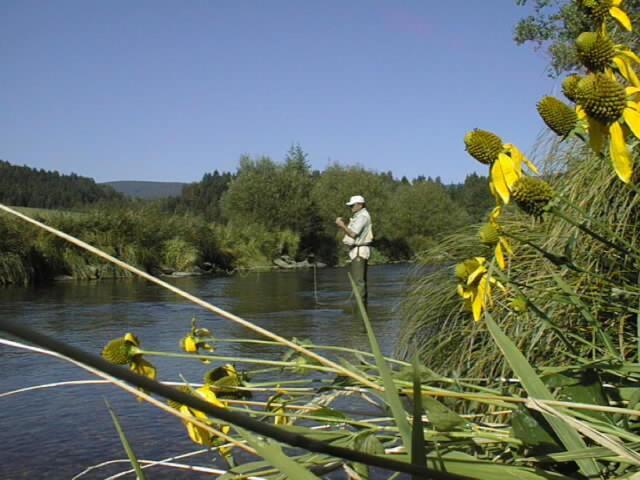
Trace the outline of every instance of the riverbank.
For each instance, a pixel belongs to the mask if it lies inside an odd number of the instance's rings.
[[[273,266],[273,260],[285,255],[300,259],[300,237],[293,232],[286,230],[273,231],[256,225],[237,226],[232,224],[221,225],[205,221],[202,217],[186,214],[163,215],[153,208],[107,209],[82,212],[32,211],[24,212],[33,218],[62,231],[149,273],[160,275],[195,275],[209,273],[219,274],[232,272],[238,269]],[[57,278],[96,279],[128,277],[130,273],[100,259],[59,238],[20,219],[4,213],[0,216],[0,285],[25,285],[30,283],[50,281]]]
[[[32,209],[20,209],[22,213],[81,240],[127,263],[154,275],[173,277],[230,274],[240,271],[286,270],[340,265],[340,244],[335,238],[327,239],[323,246],[326,258],[317,256],[304,245],[300,235],[290,230],[275,230],[256,225],[219,224],[208,222],[202,217],[189,214],[163,214],[154,208],[120,209],[109,208],[78,212]],[[90,280],[129,277],[130,273],[10,214],[2,213],[0,217],[0,285],[23,285],[61,280]],[[394,260],[375,249],[370,264],[384,264]]]

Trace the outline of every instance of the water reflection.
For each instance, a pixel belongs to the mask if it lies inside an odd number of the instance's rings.
[[[4,445],[0,462],[0,478],[70,478],[87,466],[114,458],[123,458],[123,452],[104,405],[103,397],[107,397],[118,413],[138,455],[144,458],[160,458],[164,455],[188,451],[193,448],[179,422],[111,387],[103,386],[78,386],[32,392],[0,399],[0,444]],[[81,348],[98,353],[108,339],[133,331],[140,337],[146,349],[178,351],[178,339],[189,330],[191,318],[195,316],[218,337],[262,338],[240,326],[217,317],[148,282],[126,279],[113,281],[60,283],[48,287],[10,288],[0,289],[0,316],[18,320]],[[173,280],[176,285],[222,308],[233,312],[283,336],[311,339],[315,343],[368,349],[366,335],[358,317],[353,315],[349,302],[350,290],[344,269],[318,270],[316,283],[312,270],[297,272],[273,272],[227,277],[188,278]],[[91,377],[73,366],[41,356],[0,346],[1,392],[31,385]],[[393,310],[402,294],[407,265],[371,267],[369,312],[383,350],[391,352],[398,324]],[[181,375],[194,382],[199,381],[207,367],[198,362],[154,359],[161,380],[179,380]],[[283,351],[274,347],[251,344],[221,344],[216,353],[237,356],[278,358]],[[200,478],[172,470],[155,470],[153,479]],[[116,466],[101,470],[84,478],[102,478],[125,468]],[[207,464],[208,460],[203,458],[194,463]],[[37,455],[32,454],[37,444]]]

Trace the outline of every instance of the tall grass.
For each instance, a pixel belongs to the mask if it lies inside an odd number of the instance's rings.
[[[516,252],[508,274],[532,303],[523,313],[512,307],[511,301],[497,291],[493,314],[500,326],[525,354],[531,363],[541,366],[576,362],[576,355],[588,359],[603,353],[590,342],[573,342],[573,353],[557,333],[563,331],[596,336],[595,328],[584,317],[589,314],[607,331],[628,359],[636,354],[636,314],[639,266],[629,257],[589,235],[576,226],[549,215],[542,224],[537,224],[513,208],[507,211],[503,219],[504,229],[512,234]],[[501,354],[488,334],[484,323],[473,323],[456,293],[452,264],[482,253],[483,248],[477,236],[478,226],[472,226],[448,237],[439,245],[420,255],[421,265],[439,265],[436,269],[428,273],[418,269],[413,277],[410,290],[402,306],[405,321],[398,344],[398,353],[406,357],[416,349],[428,365],[446,375],[469,377],[503,377],[511,374]],[[538,156],[542,157],[545,174],[558,193],[557,207],[580,218],[584,225],[622,243],[634,246],[638,244],[639,195],[616,178],[607,160],[591,153],[587,147],[560,145],[545,138],[539,147]],[[552,272],[558,268],[553,262],[562,262],[565,257],[580,269],[561,268],[561,277],[588,305],[586,311],[567,301],[558,302],[558,283]],[[541,245],[549,255],[545,257],[525,242]],[[579,213],[572,204],[584,212]]]

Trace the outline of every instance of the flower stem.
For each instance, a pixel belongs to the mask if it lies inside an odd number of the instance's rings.
[[[312,364],[297,364],[293,362],[280,361],[241,357],[234,357],[185,353],[164,352],[136,349],[135,353],[138,354],[174,358],[185,358],[205,360],[212,360],[242,363],[249,363],[261,365],[266,365],[277,366],[285,368],[290,367],[301,368],[326,372],[337,373],[337,371],[329,367]]]

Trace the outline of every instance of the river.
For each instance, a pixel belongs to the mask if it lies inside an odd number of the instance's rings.
[[[138,457],[142,459],[159,459],[195,449],[179,420],[108,385],[78,385],[36,390],[0,398],[0,479],[69,479],[90,466],[113,459],[126,458],[104,402],[107,398],[118,415]],[[107,341],[130,331],[139,336],[143,347],[151,350],[178,351],[178,340],[189,331],[192,317],[218,337],[261,338],[238,325],[217,317],[161,288],[143,281],[133,279],[95,282],[62,282],[46,286],[0,288],[0,317],[18,320],[42,332],[91,352],[99,353]],[[360,319],[352,313],[348,300],[350,292],[345,269],[327,269],[317,270],[315,281],[313,270],[240,274],[228,277],[194,277],[172,280],[175,285],[211,303],[286,337],[307,338],[317,344],[337,345],[369,350],[365,332]],[[93,378],[77,367],[49,357],[0,345],[0,393],[33,385]],[[370,294],[369,314],[384,353],[392,353],[400,322],[396,310],[403,293],[409,265],[372,266],[369,271]],[[205,367],[199,361],[156,358],[150,359],[157,366],[159,380],[180,381],[180,373],[191,382],[200,382]],[[251,344],[219,344],[215,354],[276,359],[281,355],[274,347]],[[200,474],[165,468],[147,470],[149,479],[191,479],[206,478]],[[129,465],[122,463],[96,469],[81,477],[86,480],[104,478],[126,469]],[[206,455],[188,460],[195,465],[212,466]]]

